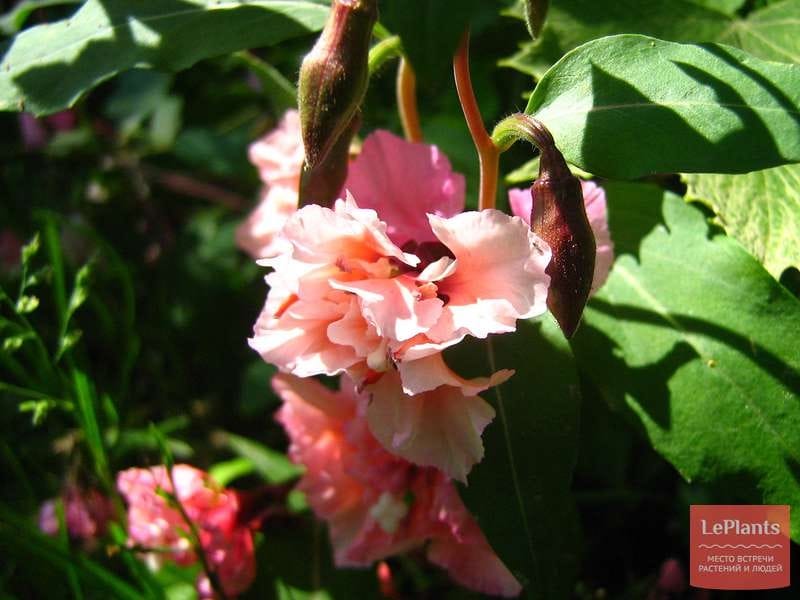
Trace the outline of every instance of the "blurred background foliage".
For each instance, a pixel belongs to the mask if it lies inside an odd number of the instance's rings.
[[[292,83],[316,34],[307,31],[271,46],[210,57],[180,71],[132,68],[96,86],[67,111],[40,118],[16,112],[0,112],[0,340],[0,463],[4,477],[0,495],[0,596],[10,598],[192,597],[195,572],[172,567],[151,576],[121,545],[123,533],[112,530],[108,546],[87,554],[64,539],[45,539],[34,530],[39,503],[58,494],[66,480],[111,491],[116,470],[163,462],[152,427],[159,429],[176,459],[210,470],[224,483],[243,488],[289,482],[298,474],[285,457],[286,438],[271,416],[278,403],[267,382],[274,371],[245,344],[265,296],[262,270],[234,246],[234,229],[257,200],[260,182],[247,157],[247,145],[273,126],[288,103],[270,68]],[[611,410],[595,380],[582,371],[578,457],[572,488],[582,528],[575,598],[727,598],[733,593],[707,595],[683,589],[668,596],[658,589],[659,569],[669,557],[687,561],[689,504],[715,501],[715,485],[685,482],[673,466],[654,450],[644,429],[630,426],[623,413]],[[387,1],[383,7],[388,29],[422,37],[409,53],[456,42],[465,23],[470,22],[473,83],[487,124],[524,107],[535,80],[566,51],[599,35],[636,31],[672,40],[735,42],[729,23],[771,3],[766,0],[699,0],[676,2],[599,2],[555,0],[541,39],[531,42],[514,2],[441,1],[442,31],[422,26],[404,3]],[[294,495],[284,516],[266,521],[259,539],[259,574],[248,598],[369,598],[378,595],[374,571],[333,571],[324,530]],[[419,103],[425,140],[440,145],[457,171],[467,174],[468,205],[476,206],[477,168],[474,151],[449,74],[449,54],[439,53],[420,69]],[[413,555],[389,561],[404,598],[471,598]],[[79,1],[3,1],[0,30],[9,40],[18,31],[70,16]],[[361,134],[380,127],[400,133],[394,94],[395,63],[389,63],[370,81]],[[531,151],[520,144],[502,156],[502,172],[508,174],[527,163]],[[676,175],[650,181],[682,194],[686,188]],[[782,282],[797,291],[796,268],[782,275]],[[516,180],[531,180],[531,165]],[[732,488],[753,484],[734,480]],[[792,562],[800,565],[796,544]]]

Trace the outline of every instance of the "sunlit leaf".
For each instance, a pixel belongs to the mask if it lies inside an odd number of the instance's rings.
[[[708,204],[717,214],[719,223],[751,253],[762,262],[767,270],[778,280],[786,267],[800,268],[800,245],[797,240],[800,233],[800,164],[787,166],[740,175],[721,175],[707,174],[687,176],[688,196]]]
[[[321,28],[327,16],[328,7],[308,0],[255,0],[247,2],[232,0],[139,0],[135,2],[120,0],[87,0],[71,18],[51,24],[39,25],[22,32],[0,49],[3,58],[0,64],[0,110],[27,110],[37,114],[52,113],[72,105],[84,92],[119,72],[137,66],[145,65],[164,70],[180,70],[190,66],[199,60],[247,48],[269,45]]]
[[[549,128],[566,159],[597,175],[618,178],[632,178],[655,173],[684,172],[740,173],[800,161],[800,66],[762,61],[735,49],[717,45],[677,44],[637,35],[619,35],[590,42],[570,52],[549,71],[532,94],[526,113],[533,114]]]

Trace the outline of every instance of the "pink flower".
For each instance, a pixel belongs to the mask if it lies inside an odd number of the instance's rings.
[[[489,378],[466,380],[453,373],[442,360],[441,351],[470,335],[479,338],[515,330],[517,320],[541,315],[546,309],[546,291],[549,279],[544,271],[550,257],[549,249],[521,219],[493,210],[457,214],[463,206],[463,177],[452,173],[448,161],[434,147],[410,143],[380,131],[365,141],[364,151],[350,168],[350,179],[373,206],[362,209],[350,194],[331,209],[310,204],[290,216],[273,244],[276,253],[260,262],[275,269],[265,279],[271,288],[250,344],[264,359],[299,377],[347,372],[361,385],[375,383],[383,376],[391,378],[391,394],[381,393],[383,412],[394,416],[389,423],[404,430],[372,430],[391,451],[419,464],[436,466],[462,481],[471,466],[483,456],[479,433],[494,414],[476,394],[510,377],[511,371],[500,371]],[[446,419],[462,413],[469,417],[453,419],[466,429],[458,433],[452,426],[428,419]],[[396,219],[396,223],[382,221],[378,211]],[[371,189],[384,178],[386,183],[379,190]],[[389,374],[396,368],[400,378]],[[369,419],[374,426],[381,419]]]
[[[251,145],[249,149],[249,160],[257,167],[264,186],[259,204],[236,230],[237,245],[257,260],[274,252],[273,240],[288,218],[297,208],[300,173],[304,159],[304,154],[300,131],[299,115],[297,110],[289,110],[284,115],[276,128]]]
[[[239,499],[236,492],[220,488],[204,472],[187,465],[174,465],[172,472],[174,487],[165,467],[161,466],[145,469],[131,468],[118,474],[117,487],[128,503],[128,531],[130,545],[169,551],[168,556],[175,562],[182,565],[192,564],[198,560],[190,540],[190,528],[179,511],[165,496],[170,493],[181,503],[188,517],[197,529],[200,543],[210,568],[215,573],[227,595],[235,596],[246,590],[255,578],[255,561],[251,531],[238,523]],[[158,568],[164,552],[148,554],[149,564]],[[202,575],[197,584],[202,594],[209,590],[209,584]]]
[[[301,136],[299,113],[294,109],[286,111],[276,127],[251,145],[249,149],[249,160],[257,167],[260,176],[265,185],[297,188],[299,182],[300,172],[304,159],[304,152]]]
[[[602,187],[591,181],[581,181],[582,189],[587,216],[595,238],[596,246],[595,266],[592,285],[592,293],[596,292],[606,281],[614,260],[614,249],[608,226],[607,206],[605,192]],[[530,188],[523,189],[515,188],[509,190],[509,202],[513,214],[522,218],[529,224],[533,200]]]
[[[90,545],[105,534],[108,522],[113,518],[114,510],[111,501],[96,489],[84,489],[71,485],[64,490],[60,499],[63,506],[65,523],[69,536],[76,540],[80,540]],[[57,499],[51,499],[42,504],[39,514],[39,527],[42,532],[51,536],[57,535],[59,530],[59,522],[56,510]]]
[[[282,373],[273,378],[273,387],[285,402],[276,417],[284,426],[291,440],[289,454],[293,461],[306,467],[306,472],[298,486],[305,493],[314,512],[328,522],[336,564],[340,566],[365,566],[393,555],[426,545],[428,559],[445,569],[454,580],[479,592],[496,595],[516,596],[522,588],[492,550],[476,523],[462,503],[452,483],[438,469],[419,467],[386,451],[370,432],[365,416],[368,394],[357,393],[352,381],[343,375],[340,392],[332,392],[313,379],[303,379]]]

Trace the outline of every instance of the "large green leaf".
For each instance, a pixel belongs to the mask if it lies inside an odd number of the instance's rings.
[[[751,253],[762,262],[767,270],[777,279],[787,267],[800,268],[800,245],[798,239],[800,228],[800,165],[790,165],[741,175],[725,175],[707,174],[687,176],[688,196],[707,203],[715,212],[721,225]]]
[[[795,332],[800,331],[800,302],[770,276],[735,240],[723,235],[712,235],[702,213],[676,196],[642,184],[617,184],[608,186],[610,226],[618,254],[611,276],[596,298],[591,301],[573,345],[580,366],[600,388],[609,402],[637,423],[659,453],[672,463],[686,480],[709,483],[714,491],[713,502],[789,504],[800,510],[800,358]],[[793,523],[792,538],[800,540],[800,522]]]
[[[480,6],[478,0],[380,0],[380,20],[391,30],[401,36],[404,49],[420,81],[425,85],[440,85],[441,81],[449,80],[452,57],[461,36],[468,25],[473,12]]]
[[[737,49],[713,44],[697,45],[667,42],[639,35],[619,35],[592,41],[570,52],[549,71],[536,88],[525,111],[546,123],[567,160],[595,174],[617,178],[632,178],[653,173],[680,172],[741,173],[800,160],[800,66],[758,60]]]
[[[517,372],[507,383],[495,389],[494,402],[497,416],[484,432],[485,457],[468,476],[468,485],[461,490],[463,499],[477,520],[495,551],[525,587],[523,596],[529,598],[567,598],[571,592],[578,561],[576,546],[578,530],[570,489],[578,442],[579,389],[572,355],[560,331],[548,316],[542,323],[522,322],[516,333],[494,337],[489,344],[485,342],[462,345],[448,359],[462,371],[467,362],[480,363],[485,374],[487,364],[495,368],[514,368]]]
[[[187,68],[199,60],[247,48],[275,44],[293,36],[321,29],[329,8],[311,0],[252,0],[245,2],[229,0],[88,0],[71,18],[51,24],[40,25],[24,31],[0,48],[3,58],[0,64],[0,110],[27,110],[37,114],[51,113],[70,106],[87,90],[117,73],[135,66],[150,66],[163,70],[177,70]]]

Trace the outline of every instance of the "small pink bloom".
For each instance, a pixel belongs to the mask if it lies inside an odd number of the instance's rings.
[[[65,489],[60,499],[63,505],[65,525],[68,533],[71,538],[91,544],[105,534],[107,524],[113,517],[114,510],[111,501],[96,489],[82,489],[72,485]],[[56,511],[56,499],[51,499],[42,504],[39,514],[39,528],[43,533],[53,536],[58,534],[59,528],[59,523]]]
[[[346,377],[341,378],[342,389],[337,392],[330,391],[315,380],[281,374],[273,377],[273,387],[284,402],[276,417],[284,426],[291,440],[289,452],[291,459],[307,469],[298,486],[306,495],[316,515],[328,522],[336,564],[340,566],[365,566],[393,555],[425,546],[430,560],[448,571],[454,580],[477,591],[489,594],[515,596],[522,588],[494,553],[474,520],[464,506],[451,482],[437,469],[416,466],[386,451],[370,432],[364,414],[370,395],[356,392],[354,384]]]
[[[190,528],[176,507],[172,506],[165,495],[172,494],[180,502],[189,518],[197,529],[200,543],[210,567],[216,574],[226,594],[234,596],[246,590],[255,578],[255,562],[252,536],[249,529],[238,524],[239,499],[236,492],[220,488],[204,472],[187,465],[174,465],[172,472],[174,487],[165,467],[161,466],[145,469],[131,468],[118,474],[117,487],[128,503],[129,544],[148,548],[170,550],[169,557],[178,564],[185,565],[193,564],[197,559],[189,537]],[[165,553],[154,553],[148,555],[148,561],[156,567]],[[198,584],[201,594],[209,585],[201,577]]]
[[[595,238],[596,246],[595,266],[592,285],[592,293],[596,292],[606,281],[614,260],[614,248],[608,226],[607,205],[605,192],[602,187],[591,181],[581,181],[582,189],[587,216]],[[509,190],[509,202],[513,214],[522,218],[529,224],[533,201],[530,187],[529,189],[514,188]]]

